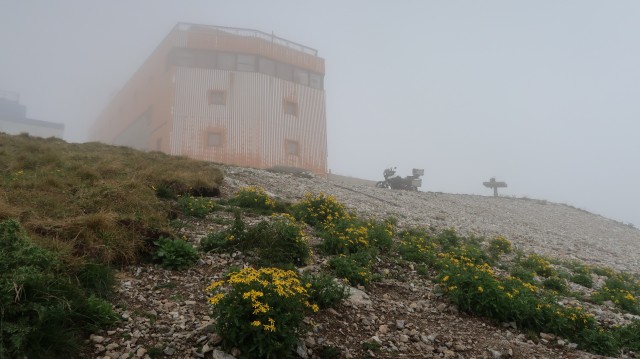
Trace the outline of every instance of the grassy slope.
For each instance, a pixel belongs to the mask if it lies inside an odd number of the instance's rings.
[[[71,144],[55,138],[46,139],[30,137],[26,135],[12,136],[0,133],[0,220],[12,218],[19,221],[30,237],[43,246],[57,250],[69,259],[89,258],[105,263],[134,263],[149,244],[161,234],[170,232],[168,225],[172,212],[169,202],[160,198],[187,194],[215,195],[223,177],[222,172],[212,164],[154,152],[148,153],[126,148],[95,143]]]

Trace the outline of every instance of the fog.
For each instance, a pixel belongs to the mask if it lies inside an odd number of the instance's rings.
[[[66,124],[65,141],[86,142],[88,129],[110,98],[118,91],[178,21],[255,29],[315,48],[326,61],[325,83],[328,131],[329,169],[334,173],[381,181],[384,167],[397,166],[399,175],[409,175],[412,168],[425,168],[422,191],[492,195],[492,190],[481,185],[492,177],[509,185],[499,190],[501,195],[542,199],[572,205],[622,222],[640,225],[640,169],[638,165],[640,114],[640,1],[494,1],[222,1],[119,0],[115,1],[55,0],[0,0],[0,90],[18,92],[30,118]]]

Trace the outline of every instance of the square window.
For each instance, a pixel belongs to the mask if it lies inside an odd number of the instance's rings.
[[[208,93],[208,104],[211,105],[226,105],[226,91],[222,90],[209,90]]]
[[[295,116],[297,116],[298,112],[298,107],[297,103],[289,100],[285,100],[283,104],[284,113]]]
[[[209,147],[220,147],[222,144],[222,134],[219,132],[209,132],[208,135],[207,143]]]
[[[285,143],[286,149],[286,154],[289,155],[295,155],[295,156],[299,155],[299,143],[295,141],[288,140],[287,139]]]

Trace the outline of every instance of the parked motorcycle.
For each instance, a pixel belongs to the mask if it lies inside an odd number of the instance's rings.
[[[411,176],[404,177],[396,176],[396,167],[385,169],[383,173],[384,181],[380,181],[376,183],[376,187],[381,188],[399,189],[402,190],[417,191],[422,184],[422,180],[420,176],[424,175],[424,169],[413,169]]]

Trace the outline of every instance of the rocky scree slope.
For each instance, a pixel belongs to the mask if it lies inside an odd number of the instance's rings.
[[[524,251],[542,253],[633,272],[637,270],[640,231],[614,221],[567,206],[542,201],[422,192],[406,192],[335,183],[319,178],[225,166],[225,177],[220,196],[229,197],[242,187],[252,185],[261,186],[272,195],[290,201],[298,201],[308,192],[330,194],[363,217],[397,217],[400,226],[430,226],[442,229],[454,228],[461,233],[488,237],[503,235]],[[431,281],[414,270],[389,263],[380,263],[391,275],[363,290],[353,288],[351,297],[335,309],[323,310],[309,320],[310,329],[297,350],[301,358],[320,358],[323,348],[336,347],[344,358],[601,358],[578,350],[575,346],[551,335],[542,334],[537,341],[507,324],[497,327],[486,320],[461,313],[440,296]],[[204,289],[210,282],[221,278],[230,266],[242,267],[249,264],[243,253],[204,253],[198,265],[184,272],[170,271],[154,266],[132,266],[119,271],[118,310],[124,321],[115,329],[91,335],[92,358],[233,358],[232,353],[224,353],[218,346],[220,338],[209,330],[213,322]],[[208,219],[192,222],[185,234],[195,246],[205,234],[225,228]],[[311,268],[326,266],[326,259],[315,256]],[[365,341],[379,343],[379,349],[362,345]],[[231,213],[215,212],[216,216],[232,218]],[[633,357],[632,353],[621,357]]]

